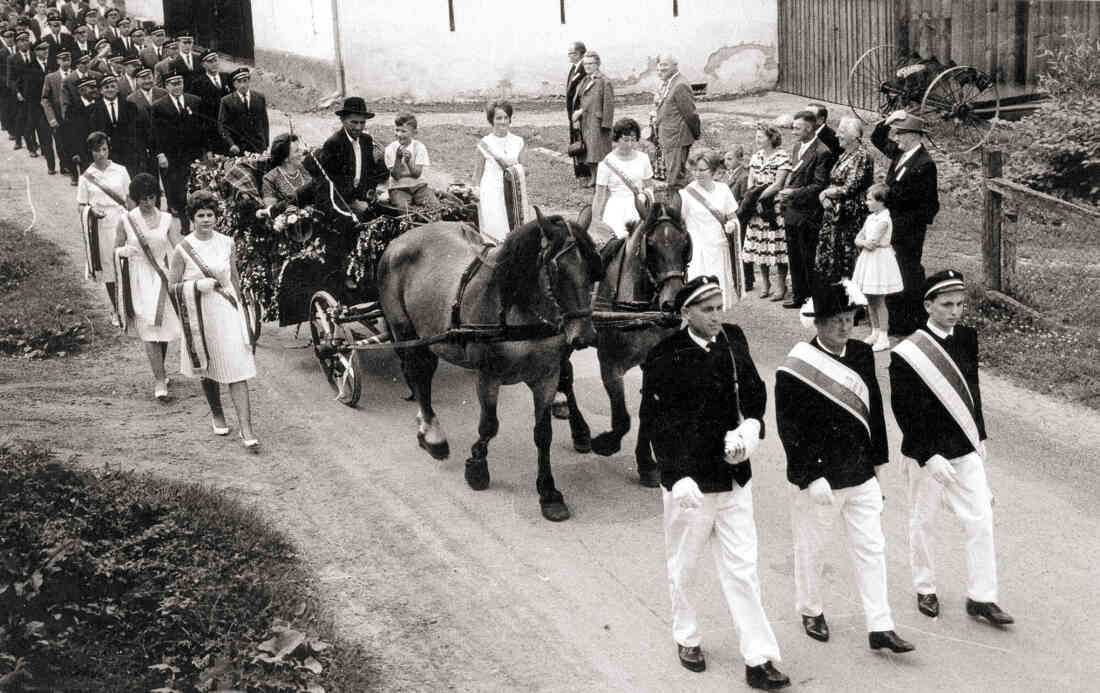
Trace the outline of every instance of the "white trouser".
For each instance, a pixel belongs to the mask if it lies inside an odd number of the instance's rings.
[[[823,569],[822,552],[828,531],[838,514],[842,517],[849,553],[853,562],[868,632],[894,630],[887,592],[887,573],[885,553],[885,540],[881,525],[882,499],[881,489],[876,479],[872,478],[857,486],[833,490],[834,502],[828,506],[815,503],[807,489],[798,491],[794,500],[792,513],[795,555],[796,608],[802,615],[815,616],[823,613],[821,590]]]
[[[949,460],[957,475],[957,482],[948,486],[940,485],[926,469],[919,466],[915,460],[907,460],[910,507],[909,531],[910,557],[914,586],[918,594],[936,593],[933,556],[934,548],[933,525],[941,505],[947,505],[962,522],[966,533],[966,549],[968,573],[967,593],[970,599],[982,602],[992,602],[997,600],[996,562],[993,536],[992,497],[986,477],[982,458],[976,452]]]
[[[668,490],[663,490],[665,546],[672,611],[674,640],[681,645],[691,647],[700,645],[696,614],[688,596],[704,546],[710,541],[722,588],[727,604],[740,635],[740,652],[747,666],[757,666],[767,661],[780,662],[780,654],[777,641],[763,609],[757,569],[757,536],[754,520],[751,481],[743,487],[734,486],[731,492],[705,493],[700,508],[683,510]]]

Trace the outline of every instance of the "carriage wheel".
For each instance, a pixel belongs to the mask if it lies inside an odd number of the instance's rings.
[[[258,342],[262,329],[263,310],[257,297],[251,289],[243,289],[243,294],[245,313],[250,340],[254,348]]]
[[[988,140],[997,125],[1000,105],[998,88],[995,80],[988,74],[967,66],[958,66],[942,71],[926,90],[921,105],[921,113],[930,127],[930,137],[935,145],[942,149],[966,153],[976,150]]]
[[[317,291],[310,300],[309,319],[312,345],[316,356],[329,382],[335,390],[337,401],[348,406],[355,406],[361,395],[362,381],[356,351],[346,348],[355,342],[355,337],[346,326],[338,322],[334,316],[340,305],[328,291]]]
[[[849,72],[845,88],[847,103],[853,114],[864,123],[870,125],[876,123],[878,118],[871,119],[865,115],[869,111],[885,116],[894,110],[905,107],[905,99],[900,90],[890,86],[897,82],[897,70],[904,64],[898,57],[896,47],[890,43],[871,48],[864,52],[852,67]]]

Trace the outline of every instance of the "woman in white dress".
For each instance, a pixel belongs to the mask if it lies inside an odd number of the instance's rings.
[[[114,262],[115,232],[120,219],[133,204],[127,198],[130,182],[130,176],[124,167],[111,161],[109,139],[105,132],[91,132],[86,141],[87,148],[92,158],[92,163],[79,178],[77,199],[85,251],[86,278],[105,285],[115,314],[111,319],[113,325],[118,326]]]
[[[736,280],[730,254],[730,242],[739,242],[740,226],[736,215],[738,204],[728,186],[713,179],[722,164],[721,156],[717,152],[704,151],[689,157],[688,168],[693,173],[694,181],[678,192],[681,198],[681,213],[692,241],[693,251],[687,270],[688,279],[710,275],[717,276],[723,293],[723,309],[727,310],[740,300],[739,284]]]
[[[154,396],[163,401],[168,397],[168,380],[165,370],[165,359],[168,343],[180,337],[180,327],[176,312],[170,300],[168,281],[169,258],[180,239],[179,223],[170,215],[159,210],[159,182],[149,173],[136,175],[129,187],[130,198],[139,204],[136,208],[123,215],[116,229],[115,254],[119,261],[117,271],[120,288],[127,277],[130,305],[120,300],[120,313],[128,330],[132,328],[143,342],[155,380]]]
[[[181,371],[185,376],[202,378],[202,387],[211,411],[211,424],[215,435],[226,435],[229,431],[221,404],[220,385],[227,384],[238,417],[240,437],[246,449],[254,451],[259,445],[252,428],[247,380],[255,376],[256,369],[249,341],[247,324],[241,301],[232,239],[214,231],[218,209],[217,198],[209,191],[201,190],[188,197],[187,212],[191,220],[191,234],[180,241],[171,257],[169,281],[175,296],[181,324]]]
[[[608,226],[617,238],[625,238],[627,234],[626,224],[639,220],[638,203],[647,204],[653,193],[653,171],[648,155],[636,149],[640,136],[640,125],[632,118],[622,118],[613,125],[611,137],[614,147],[599,164],[596,176],[596,189],[592,203],[593,219],[598,219]]]
[[[530,220],[531,216],[526,194],[525,164],[527,160],[523,138],[509,132],[514,107],[507,101],[495,101],[486,108],[487,119],[492,126],[492,132],[479,140],[475,176],[479,183],[479,231],[496,242],[502,241],[513,228]]]

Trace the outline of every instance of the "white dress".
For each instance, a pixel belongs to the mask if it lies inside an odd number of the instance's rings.
[[[138,250],[138,254],[131,257],[129,263],[131,293],[135,311],[133,324],[140,339],[147,342],[169,342],[180,337],[181,330],[177,315],[170,301],[160,307],[162,317],[160,326],[155,325],[155,316],[162,285],[161,277],[150,264],[135,234],[135,226],[140,230],[162,272],[167,278],[170,256],[173,249],[167,233],[174,218],[166,212],[159,212],[159,224],[151,229],[146,227],[140,209],[135,208],[126,215],[130,225],[122,224],[126,231],[126,245]]]
[[[210,240],[200,241],[192,234],[185,239],[211,271],[221,287],[237,300],[238,309],[234,309],[225,298],[213,292],[202,294],[202,318],[207,340],[208,365],[205,377],[220,383],[233,383],[249,379],[257,375],[251,348],[246,340],[247,323],[240,309],[242,304],[233,287],[230,265],[232,256],[233,241],[230,237],[215,232]],[[182,247],[177,246],[175,252],[183,257],[185,265],[182,281],[202,279],[206,276]],[[186,340],[181,340],[181,373],[189,377],[195,377],[187,350]]]
[[[692,259],[687,268],[688,279],[704,275],[717,275],[723,294],[723,309],[729,309],[739,300],[735,293],[735,283],[729,245],[729,239],[723,227],[704,205],[688,192],[688,187],[699,191],[717,211],[728,216],[735,214],[737,203],[729,187],[722,183],[714,183],[713,190],[709,193],[696,182],[692,182],[687,188],[681,190],[681,212],[693,245]],[[740,242],[739,237],[734,236],[735,242]]]
[[[606,163],[609,159],[613,161],[616,168],[628,177],[638,190],[644,190],[644,182],[652,179],[654,174],[648,154],[636,150],[631,159],[620,158],[616,151],[611,151],[598,166],[596,181],[596,186],[605,186],[608,191],[607,201],[603,211],[602,221],[610,227],[619,239],[627,236],[626,224],[638,220],[639,216],[636,209],[634,195],[629,188],[616,173],[612,171]]]
[[[93,210],[106,216],[98,220],[98,239],[100,264],[102,271],[96,271],[93,276],[91,265],[86,257],[86,278],[102,283],[115,283],[114,255],[115,234],[119,219],[127,210],[113,199],[96,184],[89,183],[86,177],[90,174],[99,183],[108,188],[124,199],[128,196],[130,177],[126,169],[120,165],[112,162],[102,171],[95,166],[90,166],[88,171],[79,177],[77,196],[77,204],[88,204]]]
[[[479,182],[480,190],[479,213],[479,229],[481,233],[498,242],[503,240],[511,230],[509,226],[504,195],[503,171],[492,156],[481,155],[485,158],[483,172]],[[510,132],[503,137],[491,133],[481,139],[482,144],[500,158],[517,160],[524,146],[524,139]],[[524,213],[525,221],[529,216],[529,212],[525,208]]]
[[[894,250],[891,245],[892,233],[892,221],[889,210],[885,209],[868,216],[857,237],[877,244],[873,249],[862,248],[854,266],[852,280],[863,293],[869,295],[887,295],[902,292],[903,283]]]

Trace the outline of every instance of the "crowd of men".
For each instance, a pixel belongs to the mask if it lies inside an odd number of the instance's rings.
[[[126,167],[132,177],[144,171],[160,177],[169,210],[183,219],[190,164],[208,155],[266,151],[270,136],[264,95],[250,91],[251,74],[246,67],[223,73],[218,54],[212,50],[196,51],[194,35],[183,29],[170,38],[163,26],[148,27],[110,6],[103,9],[85,2],[0,2],[0,124],[19,151],[24,149],[31,158],[44,158],[49,174],[70,175],[73,187],[91,160],[85,144],[89,134],[100,130],[110,136],[112,160]]]

